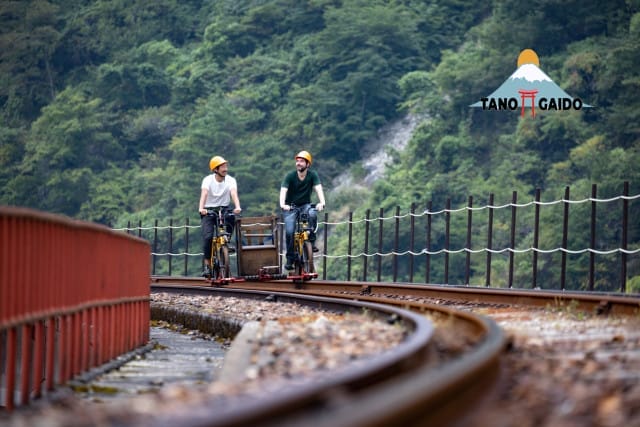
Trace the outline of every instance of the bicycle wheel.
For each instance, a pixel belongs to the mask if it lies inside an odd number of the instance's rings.
[[[305,241],[303,245],[303,250],[301,256],[300,270],[299,274],[308,273],[315,273],[313,258],[313,248],[311,242]]]
[[[211,264],[211,278],[212,280],[216,280],[219,278],[220,274],[220,260],[217,255],[218,250],[216,249],[216,245],[214,244],[212,249]]]
[[[215,237],[213,237],[211,244],[211,250],[209,268],[209,275],[205,278],[212,280],[216,279],[217,265],[217,260],[215,254],[215,250],[216,246]]]
[[[219,250],[218,257],[218,264],[217,273],[215,276],[216,278],[221,279],[230,278],[230,269],[229,252],[227,246],[221,246]]]

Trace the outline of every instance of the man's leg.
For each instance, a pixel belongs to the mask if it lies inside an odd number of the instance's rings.
[[[309,221],[309,225],[311,229],[312,229],[310,233],[309,240],[311,242],[314,253],[319,251],[315,244],[316,240],[317,218],[317,210],[311,207],[311,205],[307,205],[307,210]]]
[[[233,240],[233,234],[235,226],[235,214],[231,210],[225,211],[225,226],[226,230],[229,234],[229,243],[228,248],[231,253],[235,252],[235,248],[232,244]]]
[[[211,276],[211,268],[210,264],[212,245],[213,229],[215,222],[214,217],[205,215],[201,217],[201,227],[203,239],[203,250],[204,268],[202,276],[209,277]]]
[[[288,271],[293,269],[294,252],[293,243],[293,235],[295,231],[296,215],[296,210],[292,211],[286,211],[283,213],[285,229],[286,253],[286,263],[285,267]]]

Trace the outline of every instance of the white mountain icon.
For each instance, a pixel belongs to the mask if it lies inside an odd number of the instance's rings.
[[[507,99],[514,98],[517,102],[517,108],[522,107],[522,97],[519,91],[536,91],[534,101],[535,108],[539,108],[541,98],[543,101],[543,105],[548,104],[551,99],[565,98],[573,101],[573,98],[556,84],[534,63],[524,63],[518,67],[516,71],[496,90],[485,99],[485,105],[489,105],[492,99],[496,102],[500,99]],[[525,107],[530,107],[533,99],[525,97],[524,100]],[[483,107],[483,102],[479,101],[471,105],[471,107]],[[582,107],[591,107],[586,104],[581,104]]]

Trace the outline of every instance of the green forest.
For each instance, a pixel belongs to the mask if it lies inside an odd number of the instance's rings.
[[[510,203],[513,191],[530,200],[539,188],[545,200],[560,200],[569,185],[572,198],[588,198],[595,183],[601,198],[622,195],[623,181],[629,181],[632,195],[640,192],[640,0],[496,0],[484,2],[457,0],[3,0],[0,9],[0,204],[28,207],[122,228],[129,222],[147,224],[172,218],[198,223],[199,186],[212,156],[221,155],[229,161],[229,173],[237,179],[244,216],[277,212],[279,184],[284,174],[294,168],[293,155],[303,149],[311,152],[328,196],[328,210],[332,216],[399,207],[406,211],[412,203],[442,208],[449,197],[453,206],[463,206],[470,195],[483,204],[492,193],[496,204]],[[469,106],[492,92],[515,70],[518,54],[529,47],[540,57],[540,66],[563,90],[593,106],[577,111],[536,111],[535,118],[516,111],[487,111]],[[366,173],[361,162],[369,144],[383,126],[409,115],[422,118],[406,148],[391,154],[385,173],[371,188],[355,188],[333,192],[337,178],[347,171],[357,179]],[[638,217],[631,217],[630,243],[640,241]],[[630,282],[640,290],[640,275]]]

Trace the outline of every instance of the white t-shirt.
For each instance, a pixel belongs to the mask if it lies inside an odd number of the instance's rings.
[[[208,191],[205,201],[204,206],[209,207],[228,206],[230,203],[230,189],[237,189],[237,183],[235,179],[227,174],[223,182],[218,182],[215,178],[215,174],[210,174],[204,178],[201,185],[201,189],[207,189]]]

